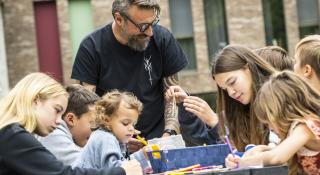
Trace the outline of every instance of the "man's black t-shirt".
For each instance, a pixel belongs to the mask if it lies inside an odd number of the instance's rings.
[[[108,24],[92,33],[83,40],[78,51],[73,68],[71,78],[76,79],[91,84],[96,85],[96,93],[101,96],[112,89],[118,89],[122,91],[128,91],[134,93],[143,104],[143,111],[139,118],[136,128],[141,131],[144,136],[148,139],[161,136],[164,128],[164,101],[163,78],[175,74],[187,65],[187,58],[177,42],[168,30],[158,25],[153,27],[153,35],[145,51],[136,51],[118,42],[115,37],[112,31],[112,24]]]

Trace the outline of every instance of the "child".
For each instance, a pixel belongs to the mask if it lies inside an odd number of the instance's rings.
[[[119,175],[130,174],[141,174],[141,168],[137,162],[132,162],[122,166],[125,168],[116,167],[109,169],[84,169],[76,168],[72,169],[71,166],[65,166],[55,158],[55,156],[46,149],[33,135],[34,134],[42,136],[46,136],[56,128],[61,121],[61,116],[64,112],[67,106],[68,100],[68,94],[62,86],[56,81],[47,75],[42,73],[33,73],[28,75],[18,82],[16,86],[9,92],[7,96],[2,99],[0,106],[0,174],[21,175],[40,175],[44,174],[67,175],[83,175],[87,174],[96,175],[100,175],[115,174]]]
[[[132,94],[128,92],[119,92],[118,90],[114,90],[107,93],[96,104],[96,111],[97,115],[96,120],[96,129],[91,135],[87,144],[84,148],[79,158],[75,163],[74,166],[89,168],[99,168],[106,167],[108,168],[120,166],[124,162],[128,155],[126,145],[133,135],[135,130],[134,127],[142,110],[142,103]],[[145,165],[147,161],[142,150],[141,150],[131,155],[131,157],[136,159]]]
[[[256,49],[253,51],[259,55],[259,56],[263,58],[275,68],[280,71],[285,70],[293,70],[293,59],[290,58],[286,50],[278,46],[268,46],[257,49]]]
[[[254,103],[254,111],[260,122],[268,124],[270,128],[276,132],[282,141],[279,145],[272,149],[254,153],[250,155],[245,154],[243,158],[234,159],[234,161],[244,164],[248,162],[257,162],[262,161],[264,166],[273,165],[277,165],[285,163],[291,159],[289,166],[290,174],[296,174],[297,164],[302,169],[304,173],[311,175],[318,175],[320,172],[320,120],[319,116],[320,112],[320,96],[317,92],[298,76],[291,72],[287,71],[283,71],[283,72],[273,75],[261,88]],[[230,162],[226,164],[230,166]]]
[[[276,69],[280,71],[285,70],[293,70],[293,67],[294,61],[288,54],[286,50],[278,46],[267,46],[265,47],[259,48],[254,50],[254,52],[258,54],[261,58],[263,58],[269,63]],[[281,141],[280,140],[277,135],[273,132],[269,132],[269,144],[271,145],[275,145],[279,143]]]
[[[238,151],[244,151],[246,145],[251,144],[267,144],[269,131],[267,127],[258,121],[257,117],[252,111],[251,105],[257,92],[270,75],[276,71],[273,67],[262,58],[256,54],[250,49],[246,47],[238,45],[229,45],[222,49],[216,56],[213,61],[212,68],[212,78],[216,81],[218,89],[217,108],[217,113],[213,112],[209,105],[203,100],[197,97],[189,96],[178,86],[173,86],[166,92],[166,98],[171,98],[175,96],[177,103],[183,102],[184,108],[179,108],[179,119],[181,132],[185,139],[200,145],[204,143],[209,144],[213,144],[217,142],[219,137],[216,127],[219,121],[223,135],[224,133],[224,125],[228,126],[230,133],[230,138],[232,143]],[[223,112],[225,116],[221,115]]]
[[[91,124],[93,123],[95,115],[95,108],[94,104],[99,98],[99,96],[92,92],[84,88],[83,86],[74,84],[66,87],[66,91],[67,91],[69,95],[68,104],[66,110],[62,116],[63,121],[61,123],[52,133],[45,137],[40,137],[39,141],[62,162],[66,165],[71,165],[77,158],[80,153],[82,147],[84,147],[88,140],[91,133]]]
[[[311,35],[304,38],[296,45],[295,52],[295,59],[294,72],[296,73],[305,79],[312,86],[318,91],[320,92],[320,35]]]

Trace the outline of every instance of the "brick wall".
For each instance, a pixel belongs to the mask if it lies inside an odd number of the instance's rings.
[[[35,35],[35,26],[33,10],[33,0],[3,0],[3,12],[4,28],[9,78],[11,88],[17,81],[30,72],[38,71],[38,60]],[[243,44],[253,48],[261,47],[265,45],[265,37],[262,8],[261,0],[254,0],[250,1],[244,0],[225,0],[227,22],[229,43],[234,44]],[[201,0],[191,0],[194,33],[194,37],[197,61],[197,70],[180,73],[181,85],[188,91],[192,93],[202,93],[215,91],[216,87],[214,82],[211,77],[210,72],[204,15],[203,4]],[[72,51],[68,5],[68,0],[56,0],[58,13],[61,53],[64,78],[66,84],[73,83],[70,77],[72,66]],[[284,5],[289,52],[292,53],[294,48],[295,43],[299,40],[297,20],[296,2],[293,0],[284,0]],[[93,21],[95,28],[105,25],[113,20],[111,10],[112,0],[91,0]],[[170,18],[168,0],[160,0],[161,12],[161,19],[160,24],[170,29]]]

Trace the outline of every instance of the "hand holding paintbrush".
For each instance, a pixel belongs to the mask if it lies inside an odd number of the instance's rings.
[[[138,135],[135,137],[145,146],[149,145],[148,144],[146,140]]]
[[[235,155],[233,151],[233,149],[229,139],[230,132],[228,127],[227,125],[227,121],[225,112],[224,109],[221,113],[221,117],[223,118],[224,122],[225,134],[224,138],[226,143],[227,144],[229,149],[231,153],[231,154],[228,155],[225,160],[226,167],[231,168],[236,168],[238,167],[238,163],[236,162],[239,162],[240,158],[240,157]]]
[[[145,143],[143,143],[135,137],[142,132],[139,131],[137,130],[134,131],[134,136],[131,138],[130,139],[128,145],[128,151],[131,153],[135,152],[141,149],[142,147],[143,149],[144,144]]]

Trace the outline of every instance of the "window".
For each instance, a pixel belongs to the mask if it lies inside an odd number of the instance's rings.
[[[189,70],[197,69],[196,68],[196,58],[194,42],[193,31],[192,15],[191,6],[191,1],[189,0],[170,0],[169,3],[171,26],[172,32],[176,39],[177,39],[188,58],[189,64],[187,68]]]
[[[319,7],[318,0],[297,0],[297,7],[299,24],[300,38],[302,38],[306,36],[307,35],[313,34],[317,34],[320,32],[319,27],[319,10],[318,5]]]
[[[7,93],[9,90],[8,74],[7,69],[6,57],[5,50],[4,33],[3,23],[2,12],[2,6],[0,3],[0,78],[0,98],[7,94]]]
[[[205,0],[203,1],[205,16],[206,28],[208,51],[209,60],[211,60],[215,53],[227,45],[228,41],[227,34],[227,27],[225,13],[225,9],[224,0]]]
[[[263,11],[265,28],[266,36],[266,44],[269,45],[277,45],[285,49],[287,49],[287,44],[286,33],[285,22],[283,6],[283,0],[263,0]]]
[[[90,0],[69,0],[69,10],[70,20],[71,30],[70,28],[72,44],[73,58],[75,58],[77,52],[80,44],[84,37],[93,31],[94,28],[92,15],[91,6]]]

